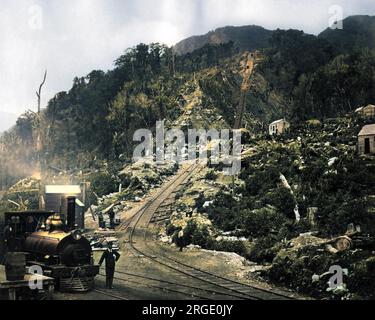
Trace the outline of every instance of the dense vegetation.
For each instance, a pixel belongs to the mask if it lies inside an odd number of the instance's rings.
[[[375,53],[364,47],[345,52],[341,52],[326,40],[307,35],[302,32],[292,30],[286,31],[275,31],[271,41],[272,48],[267,51],[266,58],[261,68],[272,89],[282,92],[289,106],[284,110],[285,114],[296,121],[314,118],[322,119],[345,114],[360,106],[369,104],[375,100],[375,89],[373,76],[375,72]]]
[[[254,154],[244,160],[240,177],[246,184],[236,189],[234,195],[227,193],[220,194],[209,209],[208,214],[213,222],[221,229],[225,231],[241,229],[244,235],[256,238],[279,232],[280,240],[286,236],[282,226],[285,222],[285,227],[294,228],[290,223],[295,220],[294,209],[297,203],[302,220],[307,219],[307,208],[317,206],[316,227],[322,236],[332,236],[344,233],[351,222],[361,225],[363,232],[375,234],[375,227],[366,197],[375,193],[375,173],[366,161],[357,158],[356,149],[356,133],[367,121],[356,117],[347,117],[325,123],[321,126],[313,128],[306,124],[292,129],[290,133],[272,142],[265,137],[256,141]],[[288,237],[292,237],[304,230],[308,231],[311,225],[295,224],[296,232],[288,233]],[[280,174],[284,174],[293,190],[293,194],[281,183]],[[200,199],[201,204],[206,199]]]

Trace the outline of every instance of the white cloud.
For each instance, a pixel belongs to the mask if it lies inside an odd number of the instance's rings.
[[[202,34],[219,26],[257,24],[270,29],[281,28],[293,28],[302,29],[310,33],[317,33],[327,27],[329,18],[328,9],[331,4],[343,5],[345,16],[353,14],[374,14],[373,0],[360,0],[356,1],[344,0],[206,0],[84,0],[20,0],[16,1],[2,0],[0,11],[0,42],[2,46],[0,53],[0,110],[19,114],[28,108],[37,106],[35,92],[43,75],[44,69],[48,69],[49,73],[43,100],[44,105],[57,92],[70,89],[73,77],[85,75],[94,69],[110,69],[113,61],[128,47],[141,42],[161,42],[171,45],[190,35]],[[38,9],[42,9],[40,18]]]

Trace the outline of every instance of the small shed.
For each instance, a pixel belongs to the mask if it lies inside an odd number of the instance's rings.
[[[375,154],[375,124],[370,124],[372,125],[367,125],[363,127],[358,136],[358,151],[360,155],[364,155]]]
[[[361,107],[355,110],[355,112],[369,118],[375,117],[375,105],[367,105],[369,106]]]
[[[72,196],[76,197],[76,224],[80,229],[84,229],[84,212],[85,206],[83,202],[83,192],[80,185],[47,185],[45,188],[45,209],[51,211],[59,213],[63,215],[63,218],[67,218],[65,217],[67,210],[67,199]]]
[[[280,135],[290,128],[290,123],[284,119],[280,119],[280,120],[275,121],[269,125],[269,134],[272,135]]]

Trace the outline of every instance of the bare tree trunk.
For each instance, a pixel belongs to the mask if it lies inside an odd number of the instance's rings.
[[[41,108],[41,95],[42,89],[46,81],[47,75],[47,71],[46,69],[44,76],[44,78],[40,86],[39,85],[39,89],[36,93],[36,94],[38,98],[38,115],[40,114]]]
[[[43,178],[43,163],[42,165],[43,159],[42,155],[43,147],[41,131],[41,97],[42,89],[46,81],[47,75],[47,71],[46,69],[43,80],[39,87],[39,89],[36,93],[38,100],[38,108],[36,120],[37,120],[37,143],[36,147],[37,151],[37,164],[41,179]],[[44,203],[44,201],[42,191],[42,187],[40,187],[39,198],[39,209],[43,209]]]

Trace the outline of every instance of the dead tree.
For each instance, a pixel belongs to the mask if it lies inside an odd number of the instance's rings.
[[[42,155],[43,147],[41,129],[41,97],[42,89],[46,81],[47,77],[47,69],[44,74],[44,77],[42,82],[39,87],[39,89],[36,93],[38,100],[38,109],[36,117],[37,133],[37,143],[36,147],[37,155],[37,160],[38,170],[40,173],[41,179],[43,179],[43,159]],[[44,200],[43,196],[43,193],[40,189],[39,200],[39,208],[42,209],[43,207]]]
[[[36,94],[38,98],[38,115],[40,115],[41,107],[41,95],[42,89],[46,81],[47,75],[47,71],[46,69],[43,80],[39,87],[39,89],[36,93]]]

